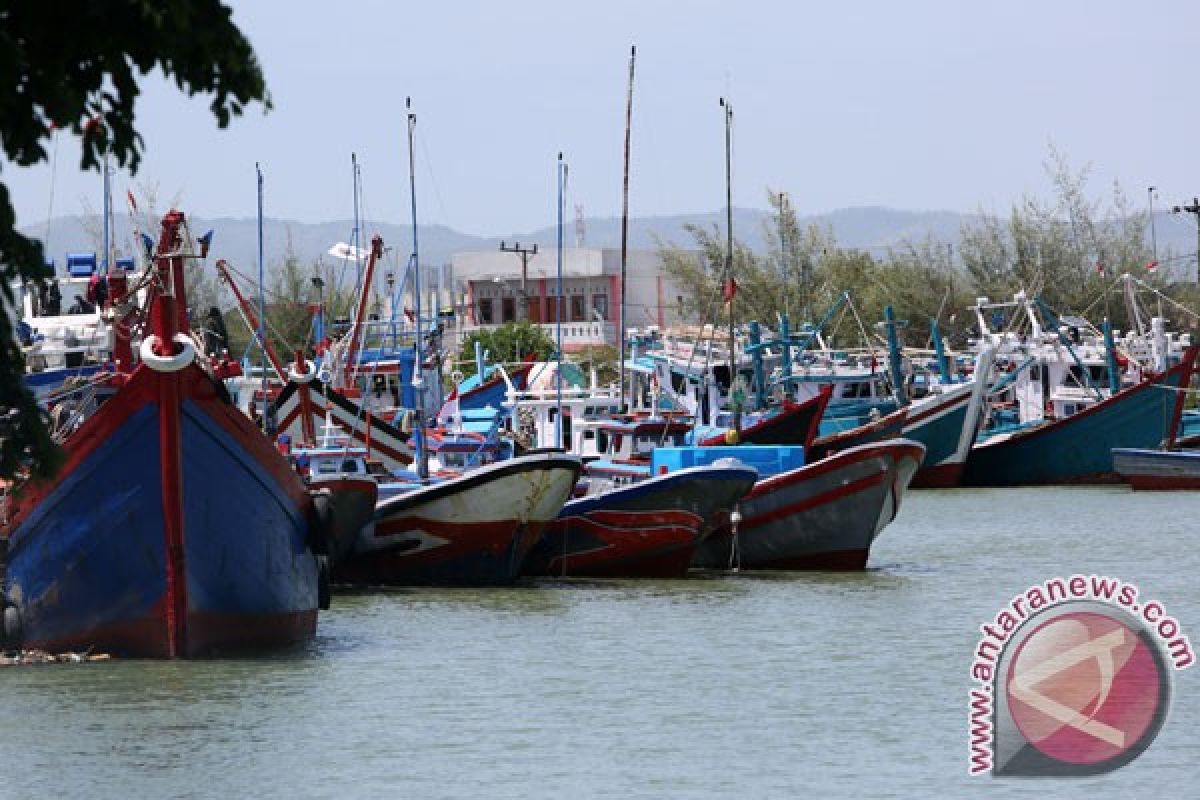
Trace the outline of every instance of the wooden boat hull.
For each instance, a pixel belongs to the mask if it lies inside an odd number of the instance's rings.
[[[736,443],[760,445],[797,445],[808,447],[817,436],[821,421],[832,390],[827,389],[802,403],[786,402],[782,408],[753,425],[740,430]],[[702,446],[718,446],[728,444],[725,433],[710,436],[698,442]]]
[[[1112,451],[1115,471],[1136,490],[1159,490],[1200,489],[1200,452],[1184,450],[1170,451],[1143,449],[1117,448]]]
[[[756,483],[757,470],[743,466],[695,467],[646,479],[636,484],[569,501],[528,556],[522,574],[535,576],[675,579],[685,577],[699,543],[714,515],[727,512]]]
[[[1150,378],[1072,416],[1047,422],[1036,427],[978,443],[971,450],[963,476],[964,486],[997,486],[1120,482],[1120,477],[1114,467],[1112,451],[1117,448],[1153,449],[1170,440],[1178,427],[1185,395],[1172,389],[1188,385],[1197,348],[1189,348],[1182,362],[1161,375]]]
[[[421,487],[378,503],[372,523],[362,531],[352,555],[332,569],[334,583],[358,585],[428,585],[467,586],[509,585],[517,578],[525,557],[541,536],[546,523],[556,517],[571,494],[582,466],[577,458],[556,453],[538,453],[483,467],[451,480]]]
[[[966,462],[982,420],[987,388],[986,382],[977,380],[954,386],[944,393],[932,396],[908,407],[902,433],[902,437],[920,442],[926,449],[924,461],[912,481],[912,488],[950,488],[960,485]],[[989,350],[977,366],[975,374],[988,374],[992,358]]]
[[[904,494],[923,457],[924,447],[913,441],[898,439],[841,451],[821,461],[761,480],[739,504],[741,519],[735,535],[728,518],[720,522],[716,531],[702,542],[693,563],[697,567],[721,569],[735,567],[752,570],[797,570],[810,569],[859,570],[865,568],[872,543],[897,514]]]
[[[223,389],[194,363],[177,372],[156,372],[143,365],[67,442],[68,460],[53,482],[29,486],[18,500],[10,527],[5,595],[19,610],[24,646],[57,651],[89,649],[140,657],[192,657],[246,647],[295,642],[315,635],[318,597],[318,563],[309,545],[314,512],[302,482],[264,436],[224,398]]]

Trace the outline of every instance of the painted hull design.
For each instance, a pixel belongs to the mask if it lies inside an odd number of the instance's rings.
[[[526,559],[523,574],[539,576],[633,577],[671,579],[685,576],[710,521],[717,513],[727,513],[757,480],[757,470],[741,467],[694,467],[568,502]]]
[[[821,461],[759,481],[739,505],[741,519],[735,536],[727,519],[699,546],[694,566],[721,569],[735,567],[754,570],[799,569],[862,570],[866,565],[872,543],[897,514],[904,494],[923,457],[924,447],[913,441],[900,439],[843,450]]]
[[[155,372],[144,366],[67,441],[68,460],[53,483],[28,486],[16,503],[10,528],[5,594],[20,612],[24,646],[56,651],[94,649],[135,657],[192,657],[244,647],[293,642],[314,636],[318,601],[318,563],[309,545],[312,505],[300,479],[251,422],[225,401],[220,387],[194,363],[177,372]]]
[[[1118,474],[1136,490],[1200,489],[1200,451],[1179,450],[1175,451],[1119,448],[1113,450],[1114,467]]]
[[[316,441],[316,433],[326,421],[326,408],[336,423],[359,443],[369,447],[371,456],[380,460],[390,470],[402,470],[413,462],[414,453],[409,434],[380,418],[362,411],[359,406],[340,392],[317,380],[306,383],[290,381],[273,404],[273,409],[278,431],[292,436],[294,441]]]
[[[442,585],[481,586],[510,584],[517,578],[525,557],[540,537],[546,524],[556,517],[571,494],[582,466],[577,458],[554,453],[525,456],[474,470],[460,477],[415,489],[378,503],[372,524],[361,532],[353,555],[332,570],[335,583],[360,585]]]
[[[821,419],[825,411],[831,392],[827,390],[802,403],[787,402],[784,407],[753,425],[739,430],[738,443],[761,445],[800,445],[808,448],[817,436]],[[725,434],[721,434],[708,437],[700,441],[700,446],[717,446],[726,444]]]
[[[1117,482],[1121,479],[1114,467],[1112,451],[1117,448],[1156,448],[1171,439],[1178,426],[1185,394],[1171,389],[1188,385],[1197,349],[1190,348],[1179,365],[1073,415],[1008,435],[996,436],[975,445],[971,450],[963,476],[963,484],[971,486],[997,486]]]

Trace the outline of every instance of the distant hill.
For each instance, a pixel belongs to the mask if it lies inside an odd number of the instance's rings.
[[[800,218],[802,226],[811,223],[831,228],[840,245],[882,254],[889,247],[930,237],[949,244],[958,244],[962,224],[973,216],[949,211],[917,211],[875,207],[852,207]],[[351,241],[353,223],[349,220],[309,223],[269,218],[264,221],[264,251],[268,266],[281,263],[289,246],[304,265],[326,256],[326,252],[334,243]],[[503,237],[473,235],[438,225],[420,226],[421,262],[432,265],[449,263],[452,252],[497,249],[502,239],[553,248],[556,238],[553,226]],[[213,252],[247,274],[257,270],[257,221],[247,218],[190,219],[194,234],[215,230]],[[630,248],[654,248],[658,241],[690,246],[691,240],[683,225],[724,226],[724,211],[630,218]],[[65,252],[100,250],[98,217],[66,216],[51,220],[48,251],[61,265]],[[1159,251],[1196,252],[1195,228],[1166,213],[1156,215]],[[765,247],[764,226],[774,225],[773,215],[766,210],[735,208],[734,227],[736,237],[758,251]],[[388,264],[402,264],[411,250],[411,225],[378,224],[364,231],[364,241],[378,232],[391,250]],[[620,240],[620,219],[615,217],[585,218],[585,246],[618,247]],[[119,251],[130,252],[133,239],[127,215],[116,217],[116,239]],[[45,223],[22,229],[27,234],[42,237],[46,231]],[[575,244],[575,227],[572,221],[564,234],[568,245]]]

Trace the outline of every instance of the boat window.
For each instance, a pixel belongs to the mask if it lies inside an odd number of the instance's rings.
[[[1041,366],[1036,364],[1030,367],[1030,381],[1041,381]]]
[[[592,440],[596,438],[596,432],[592,430],[584,430],[583,433],[583,440]]]
[[[354,459],[347,459],[342,462],[341,471],[345,473],[354,473],[358,472],[357,463]]]
[[[317,472],[320,474],[333,474],[337,471],[335,462],[329,461],[320,461],[317,466]]]

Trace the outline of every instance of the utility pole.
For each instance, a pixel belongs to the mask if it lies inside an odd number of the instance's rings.
[[[1200,284],[1200,198],[1194,197],[1191,205],[1175,206],[1172,209],[1174,213],[1186,212],[1193,214],[1196,219],[1197,225],[1197,283]]]
[[[503,240],[500,245],[500,251],[520,254],[522,264],[521,279],[521,286],[523,318],[529,320],[529,297],[527,289],[527,270],[529,257],[538,254],[538,247],[536,243],[531,247],[523,247],[518,241],[509,247]]]
[[[1157,188],[1151,185],[1148,190],[1149,219],[1152,239],[1152,260],[1157,262],[1158,258],[1156,235],[1156,227],[1154,215],[1154,194]]]

